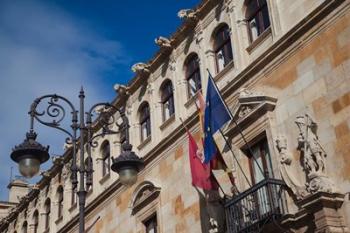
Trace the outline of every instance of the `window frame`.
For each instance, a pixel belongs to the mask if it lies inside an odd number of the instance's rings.
[[[253,141],[253,143],[249,143],[249,145],[252,151],[254,151],[254,147],[258,147],[259,149],[259,158],[261,158],[262,164],[261,170],[262,168],[263,172],[264,179],[266,174],[268,171],[268,175],[269,179],[274,177],[273,170],[271,154],[269,146],[269,144],[268,139],[264,131],[264,133],[263,134]],[[247,148],[244,149],[246,155],[247,155],[249,162],[249,168],[251,179],[252,185],[254,185],[260,182],[261,180],[257,181],[257,179],[254,168],[254,163],[256,163],[256,159],[253,158],[253,156]],[[267,149],[267,153],[262,153],[263,149]],[[259,172],[261,172],[260,169]],[[262,147],[264,146],[265,148]]]
[[[45,231],[49,231],[50,227],[50,222],[51,218],[50,220],[51,208],[51,202],[50,198],[47,198],[44,204],[44,209],[45,211],[44,216],[45,214],[45,219],[44,223]]]
[[[28,222],[26,221],[24,221],[22,225],[22,227],[21,232],[24,233],[28,233]]]
[[[173,116],[175,115],[175,108],[174,95],[174,91],[173,86],[171,80],[167,80],[162,84],[161,89],[161,100],[162,110],[163,122],[164,122],[169,119]],[[169,112],[169,116],[166,115],[166,111],[168,110]]]
[[[59,186],[57,189],[57,196],[58,194],[57,199],[58,199],[57,201],[58,205],[57,214],[57,219],[59,219],[63,218],[63,209],[64,205],[63,207],[64,195],[64,190],[62,186]]]
[[[110,144],[108,140],[107,140],[103,142],[101,148],[101,152],[102,170],[102,177],[104,177],[110,174],[111,166],[111,149]]]
[[[234,56],[233,51],[231,40],[230,29],[228,25],[227,24],[223,24],[218,26],[218,27],[215,31],[213,37],[213,47],[215,59],[216,72],[219,73],[226,67],[234,60]],[[218,55],[221,51],[221,55],[223,58],[224,63],[222,68],[220,68],[219,63],[219,55]],[[221,33],[222,39],[220,36]]]
[[[187,84],[187,88],[188,96],[191,97],[195,96],[197,92],[199,92],[202,88],[201,77],[199,59],[198,55],[195,53],[191,54],[190,54],[186,60],[184,67],[185,67],[185,77]],[[190,82],[193,81],[195,88],[193,91],[192,87],[190,83]]]
[[[152,229],[154,230],[153,233],[158,233],[159,231],[158,225],[159,225],[158,223],[157,212],[154,212],[154,213],[150,215],[147,219],[142,222],[145,228],[145,232],[148,233],[150,233]],[[153,225],[150,225],[151,224]]]
[[[144,141],[151,136],[151,124],[150,107],[148,103],[149,102],[145,102],[141,104],[139,111],[139,118],[141,142],[145,142]],[[144,135],[143,130],[145,124],[146,134],[147,135]]]
[[[269,10],[268,7],[267,0],[250,0],[245,2],[245,6],[246,4],[246,17],[247,27],[250,43],[252,43],[260,37],[265,31],[271,27],[271,23]],[[251,23],[253,19],[257,19],[257,34],[256,38],[253,38]],[[263,11],[266,10],[267,12],[268,17],[266,18],[268,21],[268,26],[265,26],[264,20],[265,21],[264,15]],[[251,8],[250,4],[252,4],[252,2],[255,2],[256,6],[252,11]],[[263,1],[262,5],[261,3]]]
[[[38,210],[35,210],[33,214],[33,233],[38,233],[39,219],[39,214]]]

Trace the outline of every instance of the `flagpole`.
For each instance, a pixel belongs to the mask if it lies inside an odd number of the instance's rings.
[[[244,172],[243,169],[240,164],[237,158],[234,153],[232,148],[227,139],[224,135],[221,129],[219,129],[220,132],[225,141],[226,144],[228,145],[229,149],[231,152],[234,158],[238,165],[238,166],[243,174],[250,188],[251,187],[252,187],[250,182],[248,178]]]
[[[226,103],[223,99],[217,86],[208,68],[207,67],[207,71],[209,75],[209,80],[210,78],[214,85],[214,87],[219,94],[219,96],[224,104],[225,107],[231,118],[234,122],[245,144],[248,148],[248,150],[255,163],[256,163],[259,169],[259,170],[266,179],[266,173],[265,175],[260,165],[254,157],[253,154],[253,152],[244,135],[241,128],[229,109]],[[225,140],[226,142],[227,140],[220,128],[220,131]]]

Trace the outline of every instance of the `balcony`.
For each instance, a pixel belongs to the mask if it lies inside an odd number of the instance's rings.
[[[229,233],[235,233],[262,232],[263,227],[268,225],[270,222],[276,223],[283,215],[287,213],[286,196],[286,186],[284,182],[276,179],[269,178],[263,180],[247,190],[228,200],[225,205],[226,218],[227,228]]]

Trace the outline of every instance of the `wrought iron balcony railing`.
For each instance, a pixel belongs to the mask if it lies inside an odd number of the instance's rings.
[[[286,196],[286,184],[281,180],[269,178],[263,180],[247,190],[239,194],[226,202],[225,206],[227,227],[229,233],[243,233],[260,232],[264,225],[272,221],[276,221],[277,220],[287,213]]]

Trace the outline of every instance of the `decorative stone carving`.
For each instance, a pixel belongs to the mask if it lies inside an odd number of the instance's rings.
[[[171,71],[175,71],[176,69],[176,60],[172,57],[169,62],[169,68]]]
[[[196,44],[200,44],[200,42],[204,39],[203,35],[203,31],[201,30],[202,31],[198,31],[195,35],[195,40]]]
[[[265,94],[258,92],[249,90],[246,88],[242,88],[238,93],[238,103],[233,112],[233,115],[236,120],[241,120],[247,117],[251,112],[255,112],[260,110],[261,112],[265,111],[269,111],[273,110],[277,101],[277,99],[273,97],[267,96]]]
[[[146,88],[148,94],[151,95],[154,90],[153,85],[150,83],[149,83]]]
[[[149,65],[144,63],[137,63],[132,66],[131,70],[137,74],[143,76],[148,75],[150,74]]]
[[[66,143],[64,143],[63,148],[64,151],[66,151],[71,148],[72,148],[72,144]]]
[[[129,206],[132,210],[132,214],[134,214],[137,212],[149,203],[158,197],[160,193],[160,188],[155,186],[154,184],[148,181],[144,181],[136,188],[134,192],[130,203]]]
[[[47,171],[42,171],[41,174],[44,178],[53,178],[50,176],[52,176],[51,172]]]
[[[62,169],[62,174],[63,182],[66,184],[70,177],[71,171],[70,167],[70,163],[68,162],[67,162]]]
[[[196,16],[197,12],[192,9],[183,9],[179,11],[177,15],[178,15],[178,16],[181,20],[185,20],[191,22],[196,22],[198,19],[197,14]]]
[[[298,145],[297,149],[301,152],[302,164],[307,177],[306,189],[311,193],[322,192],[326,192],[331,193],[336,192],[335,186],[326,173],[325,160],[327,155],[321,145],[317,135],[317,123],[314,122],[309,115],[306,114],[302,116],[298,116],[295,122],[297,124],[299,131],[298,141]]]
[[[283,136],[279,136],[276,140],[276,147],[279,153],[279,169],[282,177],[287,186],[288,186],[299,200],[303,198],[308,194],[306,190],[304,185],[298,180],[297,175],[298,174],[295,174],[296,169],[292,167],[293,159],[292,155],[291,154],[287,149],[287,139]]]
[[[242,107],[238,113],[238,117],[241,118],[242,118],[246,115],[252,111],[252,107],[250,106],[242,106]]]
[[[119,85],[118,83],[113,86],[113,87],[116,92],[117,92],[118,96],[128,96],[130,95],[129,88],[130,87],[120,84]]]
[[[62,156],[53,156],[52,159],[53,164],[58,165],[63,165],[63,160]]]
[[[254,92],[246,88],[241,88],[238,93],[239,97],[239,98],[243,98],[257,96],[263,96],[263,93],[255,91]]]
[[[168,39],[164,37],[160,36],[159,37],[155,39],[155,43],[160,47],[161,52],[166,53],[170,52],[172,49],[171,40]]]

